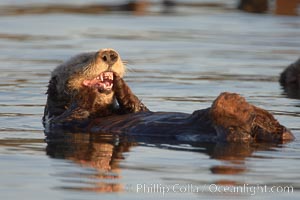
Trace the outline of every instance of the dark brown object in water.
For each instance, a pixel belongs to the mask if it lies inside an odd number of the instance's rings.
[[[279,81],[288,97],[291,98],[300,99],[300,57],[296,62],[291,64],[280,74],[280,78]]]
[[[280,81],[279,79],[280,84],[284,87],[293,86],[300,88],[300,58],[294,63],[293,63],[286,68],[280,75]]]
[[[276,0],[276,6],[275,13],[278,15],[298,15],[298,9],[297,9],[300,4],[300,0]]]
[[[238,9],[248,12],[257,13],[263,13],[268,11],[268,0],[240,0],[238,7]]]

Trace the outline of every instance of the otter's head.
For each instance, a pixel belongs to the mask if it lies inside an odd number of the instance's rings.
[[[95,103],[102,106],[106,106],[113,103],[114,93],[112,89],[113,87],[113,73],[117,73],[122,78],[125,72],[125,68],[119,54],[114,49],[103,49],[97,52],[85,53],[73,57],[59,66],[53,71],[49,85],[47,106],[50,113],[54,113],[54,115],[59,115],[65,109],[67,108],[74,99],[84,97],[86,93],[83,92],[87,90],[93,91],[95,97],[94,102]]]
[[[125,68],[120,57],[118,53],[112,49],[103,49],[95,53],[81,54],[72,58],[64,64],[68,72],[65,88],[69,92],[79,91],[84,88],[88,87],[98,89],[99,93],[109,93],[112,91],[113,81],[113,72],[117,72],[122,78],[125,72]]]

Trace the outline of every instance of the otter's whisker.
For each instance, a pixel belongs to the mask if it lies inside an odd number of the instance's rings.
[[[125,65],[129,63],[126,59],[125,62],[123,59],[122,63]]]
[[[92,65],[93,67],[93,64],[89,63],[89,64],[83,67],[83,73],[85,73],[89,70]]]
[[[131,72],[136,72],[136,70],[132,68],[127,66],[126,69],[126,71]]]

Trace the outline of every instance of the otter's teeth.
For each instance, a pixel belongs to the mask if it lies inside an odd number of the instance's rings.
[[[100,77],[102,83],[104,79],[103,74],[102,72],[100,76]]]
[[[103,75],[105,79],[109,79],[110,77],[110,73],[108,72],[104,72],[104,75]]]

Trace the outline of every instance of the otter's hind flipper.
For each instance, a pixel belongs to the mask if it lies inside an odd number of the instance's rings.
[[[247,102],[244,98],[237,94],[224,92],[214,101],[210,110],[211,115],[214,126],[217,132],[218,138],[219,140],[232,141],[252,141],[275,142],[284,142],[293,140],[294,138],[293,134],[289,130],[283,126],[274,118],[272,114],[265,110],[252,105]]]

